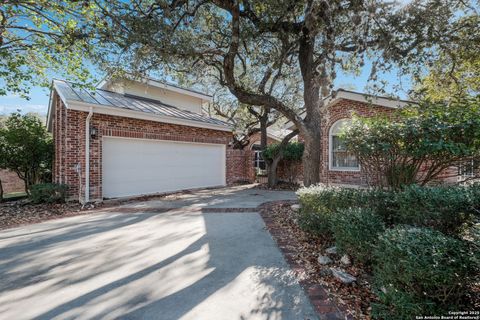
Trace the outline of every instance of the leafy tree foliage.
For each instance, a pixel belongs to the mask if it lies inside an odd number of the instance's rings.
[[[428,74],[419,80],[419,86],[417,89],[417,94],[428,98],[435,101],[445,101],[453,99],[460,96],[474,96],[480,94],[480,57],[478,53],[480,50],[480,30],[479,32],[480,19],[480,15],[472,15],[459,20],[453,27],[460,30],[458,36],[454,37],[450,40],[440,44],[442,50],[439,51],[438,58],[432,63],[428,69]]]
[[[372,65],[371,79],[375,80],[378,71],[399,65],[401,72],[410,72],[413,67],[421,69],[438,47],[438,43],[447,41],[459,31],[450,27],[460,15],[459,11],[469,11],[464,1],[443,1],[434,0],[416,1],[402,7],[393,2],[377,1],[303,1],[215,0],[193,1],[184,0],[136,1],[129,2],[98,0],[96,20],[92,31],[98,32],[107,53],[99,56],[114,70],[132,70],[142,74],[151,71],[167,73],[172,70],[210,73],[242,103],[279,111],[298,128],[305,141],[305,151],[303,156],[304,184],[308,185],[319,182],[321,154],[321,123],[326,114],[324,100],[331,92],[337,71],[358,72],[367,65]],[[299,113],[284,96],[288,82],[281,81],[288,78],[299,79],[304,114]]]
[[[4,167],[13,171],[24,181],[27,193],[33,184],[40,182],[47,176],[51,169],[53,154],[53,143],[50,135],[38,117],[32,114],[22,115],[18,113],[14,113],[5,121],[5,125],[0,130],[0,162]]]
[[[403,186],[416,183],[424,185],[435,179],[447,168],[476,159],[480,156],[480,97],[452,101],[448,104],[436,103],[424,103],[407,108],[398,112],[391,117],[357,118],[343,134],[347,147],[357,155],[362,167],[367,173],[371,184],[397,189]]]
[[[303,154],[304,148],[304,144],[297,142],[289,142],[285,147],[283,151],[283,159],[290,161],[297,161],[301,160]],[[278,156],[279,150],[279,144],[275,143],[276,144],[270,144],[266,149],[263,154],[264,159],[270,159],[268,160],[274,159],[277,154]]]
[[[86,53],[90,51],[92,44],[88,34],[78,26],[77,20],[90,19],[91,6],[88,1],[26,0],[7,1],[3,0],[0,6],[0,95],[5,95],[10,92],[27,98],[31,84],[49,85],[48,79],[51,72],[72,77],[80,81],[85,81],[89,78],[88,63],[84,58]]]

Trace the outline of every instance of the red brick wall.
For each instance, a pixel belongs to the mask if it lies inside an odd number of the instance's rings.
[[[350,100],[343,99],[328,107],[327,116],[324,122],[322,133],[322,156],[323,160],[320,170],[320,178],[322,182],[329,184],[344,184],[365,185],[367,182],[367,178],[365,174],[362,170],[358,171],[333,171],[329,169],[329,131],[332,125],[337,121],[342,119],[351,118],[354,114],[359,116],[366,117],[382,114],[390,114],[395,110],[393,109]]]
[[[9,170],[2,169],[1,171],[0,169],[0,178],[3,188],[4,195],[5,194],[15,192],[25,192],[24,181],[20,179],[16,173]]]
[[[232,138],[231,132],[200,128],[122,117],[98,114],[94,113],[90,121],[91,126],[97,128],[97,137],[90,140],[90,200],[98,200],[102,199],[102,183],[101,179],[102,165],[102,136],[109,136],[177,141],[207,143],[229,144]],[[55,182],[68,184],[70,186],[69,193],[72,198],[84,198],[85,166],[85,121],[87,116],[86,112],[77,111],[65,108],[62,102],[58,102],[55,106],[52,131],[54,135],[55,147],[55,153],[53,173],[53,178]],[[74,170],[78,163],[81,168],[81,176],[82,186],[80,191],[80,183],[79,174]],[[235,174],[227,169],[227,182],[234,180],[229,174]],[[227,168],[230,166],[227,153]]]
[[[303,180],[303,169],[302,162],[301,160],[295,161],[289,161],[281,160],[277,168],[277,173],[278,179],[282,181],[295,182],[302,182]]]
[[[227,184],[232,184],[238,182],[248,182],[252,183],[255,179],[255,170],[253,165],[254,157],[254,153],[252,150],[246,149],[241,150],[237,149],[227,149],[227,155],[226,159],[227,166],[226,170],[227,174]]]

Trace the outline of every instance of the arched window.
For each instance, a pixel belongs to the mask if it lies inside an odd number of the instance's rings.
[[[360,170],[358,161],[356,157],[352,152],[348,151],[340,135],[344,126],[350,123],[350,119],[343,119],[335,122],[331,127],[329,133],[329,166],[330,170],[351,171],[356,171]]]

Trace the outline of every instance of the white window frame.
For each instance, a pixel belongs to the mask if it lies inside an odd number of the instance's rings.
[[[260,173],[266,172],[266,163],[264,159],[260,159],[261,155],[264,152],[261,150],[254,150],[255,145],[256,146],[260,147],[260,145],[259,143],[255,143],[251,145],[251,150],[253,150],[255,154],[254,163],[254,167],[258,172],[262,172]],[[260,167],[260,163],[264,163],[265,167],[265,169],[261,169]]]
[[[457,179],[458,181],[462,181],[475,177],[475,161],[476,160],[472,159],[459,164],[457,174]],[[468,166],[472,167],[471,168],[470,172],[466,173],[467,169],[465,168]]]
[[[329,171],[341,171],[356,172],[360,172],[361,170],[360,165],[359,163],[357,167],[334,167],[333,164],[333,137],[332,133],[333,129],[334,128],[341,122],[348,122],[352,120],[348,118],[344,118],[336,121],[330,126],[328,135],[329,141],[328,157],[329,161]]]

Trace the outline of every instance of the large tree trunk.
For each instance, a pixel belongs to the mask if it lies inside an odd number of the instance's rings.
[[[303,168],[303,181],[305,186],[308,186],[316,184],[320,182],[320,169],[322,157],[321,134],[320,129],[313,131],[308,135],[304,137],[304,142],[305,146],[302,160]]]
[[[273,187],[277,185],[278,181],[277,170],[278,165],[283,156],[278,156],[273,159],[273,160],[268,162],[268,185],[269,187]]]

